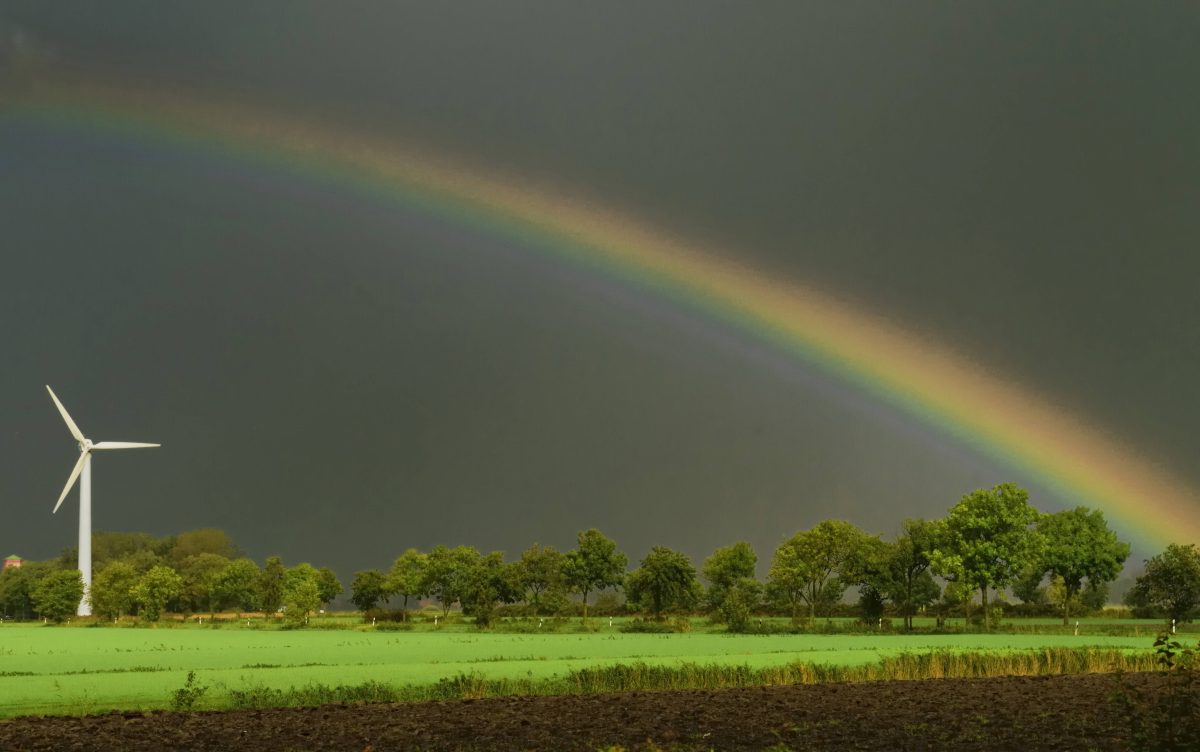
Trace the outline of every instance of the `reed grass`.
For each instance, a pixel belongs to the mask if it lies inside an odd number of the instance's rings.
[[[1016,652],[971,652],[939,651],[924,653],[906,653],[882,658],[875,663],[855,666],[841,666],[798,662],[784,665],[763,667],[689,663],[661,665],[643,663],[613,664],[573,670],[558,678],[490,678],[478,673],[461,673],[432,685],[395,685],[372,681],[357,685],[310,684],[285,690],[258,686],[231,689],[216,703],[223,708],[299,707],[344,702],[394,702],[469,699],[495,697],[572,695],[635,691],[704,689],[891,680],[911,680],[1151,671],[1157,668],[1154,654],[1148,651],[1128,652],[1106,648],[1079,647]]]

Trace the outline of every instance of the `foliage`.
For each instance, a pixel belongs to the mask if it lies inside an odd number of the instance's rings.
[[[1171,619],[1182,622],[1190,619],[1200,601],[1200,553],[1195,544],[1182,545],[1170,544],[1162,553],[1146,561],[1145,573],[1137,578],[1127,597],[1129,604],[1135,606],[1152,606],[1163,609]]]
[[[30,618],[34,610],[32,594],[40,580],[54,571],[52,562],[26,562],[23,566],[0,570],[0,607],[7,618]]]
[[[402,597],[402,607],[407,618],[408,603],[410,598],[420,598],[427,594],[427,580],[425,571],[428,565],[428,556],[413,548],[409,548],[396,559],[387,577],[385,585],[385,599],[393,594]]]
[[[536,614],[552,614],[556,612],[555,606],[560,604],[565,586],[563,575],[564,555],[552,546],[542,546],[536,543],[522,553],[518,565],[519,581],[525,592],[527,601]],[[548,603],[544,602],[544,595],[557,592],[558,597],[550,597]]]
[[[1004,483],[990,489],[979,489],[964,496],[937,527],[935,548],[928,554],[932,570],[953,582],[962,582],[981,592],[985,629],[990,628],[989,589],[1005,587],[1037,560],[1040,553],[1038,539],[1030,527],[1039,519],[1039,514],[1028,502],[1028,492],[1011,483]]]
[[[502,552],[496,551],[484,556],[478,556],[462,571],[459,594],[464,613],[473,616],[477,625],[483,627],[489,626],[497,602],[511,603],[520,599],[522,592],[515,564],[504,564]]]
[[[380,602],[386,599],[388,591],[387,586],[387,578],[378,570],[373,569],[356,572],[351,585],[351,602],[365,615],[377,607]]]
[[[284,602],[286,579],[286,570],[280,556],[271,556],[266,559],[265,566],[258,576],[255,592],[256,601],[261,609],[269,615],[278,612]]]
[[[872,583],[879,593],[893,604],[904,618],[906,629],[912,629],[912,620],[917,611],[935,602],[941,593],[929,570],[931,565],[929,556],[935,546],[936,524],[920,519],[905,519],[901,533],[893,543],[885,547],[883,565],[878,571],[878,577]]]
[[[132,564],[122,560],[114,560],[94,576],[90,592],[90,600],[94,614],[104,618],[113,619],[133,612],[136,604],[132,591],[139,578],[139,573]]]
[[[768,587],[775,598],[790,607],[793,618],[799,618],[801,605],[808,605],[809,619],[815,619],[819,607],[839,600],[851,573],[853,558],[869,537],[851,523],[839,520],[826,520],[809,530],[798,533],[778,547],[773,558],[768,578]]]
[[[205,554],[212,554],[227,560],[231,560],[240,556],[240,552],[230,536],[223,530],[215,528],[204,528],[185,532],[175,536],[174,541],[167,554],[170,560],[176,564],[181,564],[189,558]]]
[[[1014,596],[1026,604],[1032,606],[1039,606],[1047,602],[1046,588],[1042,586],[1045,576],[1045,570],[1036,564],[1027,569],[1018,577],[1013,582],[1010,589]]]
[[[626,579],[625,589],[630,600],[648,609],[656,619],[660,619],[664,610],[689,610],[697,603],[698,584],[695,567],[686,555],[666,547],[654,546],[642,561],[640,567],[632,572]]]
[[[439,544],[431,550],[426,560],[420,587],[422,592],[436,599],[442,607],[443,616],[448,614],[451,606],[456,602],[460,601],[468,573],[477,563],[481,555],[477,549],[467,546],[459,546],[453,549]]]
[[[33,609],[41,616],[57,623],[76,613],[85,591],[80,570],[60,570],[49,574],[36,583],[30,594]]]
[[[577,534],[578,548],[566,553],[563,565],[564,580],[571,591],[579,593],[583,601],[583,620],[587,618],[588,596],[590,592],[620,587],[624,580],[624,574],[628,561],[627,556],[616,548],[616,544],[593,527]]]
[[[1117,674],[1117,685],[1113,693],[1113,701],[1129,725],[1131,734],[1131,749],[1141,751],[1170,751],[1189,752],[1200,748],[1200,686],[1197,682],[1197,657],[1200,653],[1200,644],[1196,648],[1186,647],[1165,633],[1161,633],[1154,643],[1156,662],[1166,681],[1161,690],[1153,693],[1131,686],[1123,672]]]
[[[177,711],[191,711],[200,698],[207,692],[207,686],[199,685],[196,681],[194,671],[189,671],[184,684],[181,688],[174,690],[171,695],[170,702],[171,709]]]
[[[752,614],[762,601],[763,589],[759,582],[748,576],[734,581],[726,588],[720,605],[718,613],[731,632],[746,632],[749,628]]]
[[[711,612],[722,613],[722,608],[735,584],[755,577],[755,570],[757,563],[757,555],[748,542],[740,541],[732,545],[716,549],[702,564],[702,575],[709,584],[706,592],[704,606]]]
[[[296,625],[306,623],[308,616],[320,606],[320,591],[317,578],[313,576],[293,579],[285,590],[284,603],[287,624]]]
[[[185,612],[214,611],[214,585],[217,578],[230,564],[230,559],[216,553],[204,552],[186,557],[179,564],[176,569],[183,581],[182,587],[175,610]]]
[[[262,572],[253,560],[246,558],[240,558],[228,563],[211,581],[211,594],[216,608],[221,609],[233,608],[239,612],[254,610],[257,606],[257,588]]]
[[[1071,603],[1076,602],[1086,580],[1093,585],[1111,582],[1120,574],[1123,564],[1130,552],[1129,545],[1118,540],[1115,533],[1109,529],[1102,512],[1083,507],[1043,516],[1036,524],[1042,543],[1040,563],[1036,568],[1062,580],[1062,594],[1056,601],[1062,606],[1064,626],[1069,620]]]
[[[131,593],[135,601],[141,607],[141,613],[148,621],[155,622],[159,620],[168,602],[179,596],[183,588],[183,579],[170,567],[160,565],[154,567],[140,577],[136,585],[132,588]]]
[[[340,595],[344,589],[334,572],[329,567],[322,567],[317,570],[317,575],[316,582],[319,594],[319,599],[321,604],[327,605]]]

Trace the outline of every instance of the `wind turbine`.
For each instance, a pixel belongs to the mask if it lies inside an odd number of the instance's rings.
[[[91,456],[93,451],[103,450],[160,447],[155,443],[117,442],[93,442],[84,436],[48,384],[47,391],[79,446],[80,455],[52,513],[56,513],[76,481],[80,479],[80,506],[78,552],[78,563],[84,586],[84,593],[77,611],[77,615],[86,616],[91,614],[89,597],[92,578],[91,565]]]

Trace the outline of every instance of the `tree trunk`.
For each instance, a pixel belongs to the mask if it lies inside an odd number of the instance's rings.
[[[1064,587],[1065,596],[1063,606],[1063,626],[1069,626],[1069,606],[1072,595],[1069,590],[1070,589]]]
[[[986,585],[981,588],[983,615],[983,619],[985,631],[990,631],[990,615],[988,607],[988,588]]]
[[[587,607],[588,605],[587,600],[589,592],[588,590],[582,590],[583,602],[583,611],[582,622],[586,624],[587,614]]]

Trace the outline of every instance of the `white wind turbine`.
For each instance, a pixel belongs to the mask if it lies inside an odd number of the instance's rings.
[[[96,450],[104,450],[159,447],[157,443],[113,442],[102,442],[94,443],[83,435],[53,391],[47,386],[47,390],[71,433],[79,444],[80,456],[52,512],[56,513],[77,479],[80,479],[80,506],[78,552],[78,563],[84,586],[84,594],[77,611],[78,616],[91,615],[89,596],[91,583],[91,453]]]

